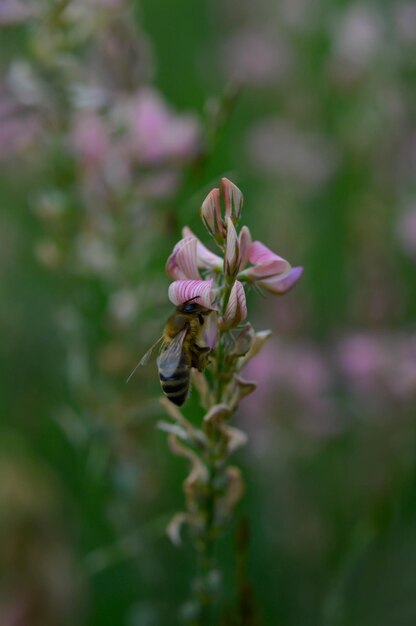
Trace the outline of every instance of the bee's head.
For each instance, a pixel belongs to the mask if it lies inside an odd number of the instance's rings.
[[[199,304],[193,301],[199,296],[197,296],[187,301],[186,301],[177,307],[177,311],[181,313],[190,315],[194,314],[205,314],[209,313],[209,310],[204,308]]]

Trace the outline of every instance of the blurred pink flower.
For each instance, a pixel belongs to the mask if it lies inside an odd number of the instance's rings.
[[[395,20],[399,35],[402,40],[407,43],[412,44],[416,43],[416,7],[415,2],[400,2],[395,9]]]
[[[139,191],[143,198],[148,198],[152,200],[159,199],[165,199],[171,197],[175,192],[180,181],[179,172],[172,169],[166,168],[158,168],[145,173],[140,179]]]
[[[324,353],[315,346],[301,343],[288,345],[276,340],[268,343],[254,359],[250,360],[244,370],[244,375],[259,381],[255,396],[249,396],[241,406],[247,417],[247,428],[252,424],[252,415],[258,415],[260,419],[269,416],[279,420],[279,413],[284,420],[288,410],[295,415],[295,426],[309,436],[321,438],[336,435],[344,428],[331,400],[331,384],[330,367]],[[255,432],[256,426],[252,427]]]
[[[83,112],[75,120],[70,140],[75,153],[80,159],[84,167],[90,171],[95,171],[103,165],[108,156],[111,143],[107,128],[102,117],[96,113],[92,112]]]
[[[325,393],[330,388],[330,380],[328,364],[322,352],[317,348],[308,344],[300,344],[288,346],[276,341],[272,341],[250,362],[244,372],[255,379],[263,380],[266,369],[273,363],[267,377],[270,381],[271,387],[270,391],[274,392],[278,389],[310,400]]]
[[[200,125],[197,117],[192,114],[177,114],[172,111],[157,92],[148,88],[139,91],[135,97],[128,104],[126,110],[126,122],[128,134],[127,140],[132,154],[142,163],[150,165],[159,164],[168,161],[176,161],[187,160],[194,157],[200,149]]]
[[[412,207],[400,216],[397,226],[397,231],[398,237],[403,248],[406,253],[416,261],[416,207]]]
[[[42,130],[42,125],[39,117],[31,108],[23,106],[11,96],[8,92],[0,86],[0,160],[9,160],[13,154],[22,154],[32,147],[41,134]]]
[[[333,33],[333,42],[335,55],[351,72],[351,66],[356,70],[363,70],[376,54],[383,43],[383,32],[382,23],[379,12],[363,4],[353,4],[347,8],[336,23]]]
[[[230,79],[256,86],[273,84],[285,77],[291,65],[291,54],[287,43],[273,33],[262,31],[255,31],[246,29],[232,34],[226,42],[222,52],[221,59],[222,66],[225,72]]]
[[[416,396],[416,336],[411,333],[384,334],[363,332],[348,335],[340,341],[337,349],[338,361],[349,385],[357,392],[367,394],[373,404],[379,402],[382,406],[389,398],[394,401],[413,402]]]
[[[386,352],[382,342],[379,337],[366,333],[357,333],[345,336],[339,343],[337,351],[339,363],[342,371],[349,381],[357,387],[363,389],[373,386],[380,382],[380,376],[386,366]]]
[[[416,334],[404,334],[399,338],[388,375],[393,393],[401,399],[409,400],[413,403],[416,398]]]
[[[250,162],[255,170],[262,174],[277,175],[308,185],[318,186],[327,182],[332,175],[339,160],[332,144],[325,137],[305,132],[278,118],[269,118],[256,123],[248,133],[246,149]]]
[[[128,6],[128,1],[126,0],[93,0],[94,4],[98,6],[100,6],[110,8],[118,8],[123,6]]]
[[[5,26],[18,24],[24,22],[35,15],[35,9],[34,5],[30,6],[30,2],[25,2],[21,0],[0,0],[0,27]]]

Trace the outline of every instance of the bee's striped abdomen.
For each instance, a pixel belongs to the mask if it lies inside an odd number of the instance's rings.
[[[171,376],[167,377],[164,376],[159,372],[160,381],[162,389],[165,394],[170,401],[180,407],[185,401],[188,394],[190,382],[190,367],[182,360],[175,371]]]

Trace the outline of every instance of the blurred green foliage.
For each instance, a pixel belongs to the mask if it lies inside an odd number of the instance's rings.
[[[94,271],[73,271],[72,245],[87,227],[84,172],[66,145],[74,113],[63,108],[48,111],[33,144],[22,155],[2,129],[15,121],[0,110],[0,315],[2,334],[0,345],[0,551],[3,579],[0,596],[1,624],[165,626],[177,623],[178,608],[186,598],[194,561],[186,548],[173,548],[164,533],[167,520],[182,507],[183,460],[172,457],[155,425],[159,417],[157,378],[153,369],[139,374],[127,388],[123,382],[141,351],[159,335],[169,310],[163,264],[185,223],[202,237],[197,211],[206,192],[226,174],[245,192],[244,219],[256,237],[306,270],[300,285],[285,301],[253,300],[249,318],[258,327],[271,327],[278,338],[269,362],[258,368],[259,396],[242,414],[241,423],[250,435],[250,444],[239,457],[247,483],[246,500],[221,548],[225,571],[222,600],[232,613],[237,604],[233,544],[239,521],[246,514],[250,525],[247,571],[262,626],[412,626],[415,622],[414,572],[416,519],[415,492],[416,469],[415,420],[416,374],[414,258],[416,233],[399,234],[404,214],[414,209],[415,123],[415,12],[409,3],[296,2],[262,3],[145,0],[132,6],[135,19],[150,43],[154,67],[147,79],[176,111],[194,111],[202,123],[207,143],[200,159],[182,163],[180,182],[167,196],[143,200],[148,212],[141,223],[136,212],[141,192],[131,202],[118,195],[108,212],[117,228],[117,272],[109,278]],[[34,45],[39,22],[34,19],[1,29],[1,101],[19,63],[40,64]],[[51,224],[40,217],[35,203],[48,188],[62,193],[65,220]],[[143,307],[124,324],[107,315],[115,293],[137,293]],[[49,268],[38,248],[43,240],[53,241],[67,261]],[[54,94],[54,81],[65,83],[65,71],[50,60],[45,83]],[[68,65],[82,59],[89,44],[82,41],[68,53]],[[356,335],[365,343],[342,365]],[[259,378],[267,372],[269,388]]]

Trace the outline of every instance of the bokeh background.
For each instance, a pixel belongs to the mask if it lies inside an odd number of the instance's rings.
[[[164,262],[185,223],[204,238],[198,215],[202,198],[225,174],[245,193],[244,219],[256,237],[306,272],[294,291],[282,299],[251,298],[250,318],[257,329],[272,328],[275,338],[250,366],[249,376],[258,381],[258,391],[243,404],[235,422],[249,433],[250,443],[238,456],[248,487],[236,519],[249,519],[250,539],[247,569],[254,591],[256,617],[243,623],[267,626],[413,626],[416,622],[416,281],[415,112],[416,6],[412,1],[290,0],[141,0],[0,0],[0,360],[0,622],[2,626],[173,626],[187,594],[194,563],[186,537],[182,549],[171,546],[164,530],[172,514],[182,508],[181,483],[186,474],[185,462],[169,454],[164,435],[154,428],[161,415],[157,375],[151,366],[125,386],[125,379],[140,356],[159,335],[169,311]],[[219,546],[225,571],[221,602],[231,610],[236,602],[233,551],[235,526]]]

